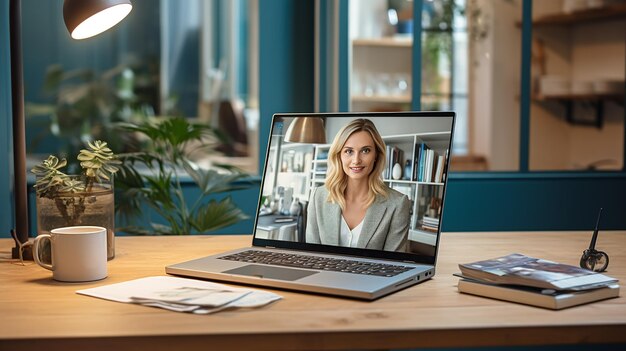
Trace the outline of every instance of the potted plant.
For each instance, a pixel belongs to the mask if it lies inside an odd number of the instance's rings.
[[[67,175],[60,170],[68,164],[66,159],[59,160],[56,156],[51,155],[45,160],[31,170],[37,177],[35,185],[36,197],[38,234],[48,233],[55,228],[79,225],[93,225],[107,228],[107,256],[109,260],[115,256],[114,241],[114,209],[113,176],[118,170],[117,165],[122,164],[108,147],[106,142],[97,140],[88,144],[88,148],[81,150],[77,158],[82,169],[82,174],[76,175]]]

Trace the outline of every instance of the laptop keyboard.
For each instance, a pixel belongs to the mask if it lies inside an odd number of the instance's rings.
[[[392,277],[412,269],[412,267],[397,265],[356,261],[354,260],[341,259],[318,256],[314,256],[274,252],[254,250],[248,250],[234,254],[220,257],[220,259],[243,262],[283,266],[310,269],[323,270],[377,276]]]

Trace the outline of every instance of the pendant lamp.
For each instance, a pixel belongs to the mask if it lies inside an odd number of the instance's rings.
[[[313,144],[326,144],[326,135],[324,125],[324,121],[319,117],[296,117],[291,123],[288,128],[284,140],[288,142],[293,142]]]

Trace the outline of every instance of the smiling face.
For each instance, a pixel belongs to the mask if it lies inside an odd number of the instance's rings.
[[[341,158],[342,168],[345,174],[351,179],[366,179],[374,169],[376,158],[376,150],[374,141],[368,132],[364,131],[360,131],[353,134],[347,139],[341,151]]]

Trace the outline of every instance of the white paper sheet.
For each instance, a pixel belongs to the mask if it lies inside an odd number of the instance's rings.
[[[240,288],[235,288],[220,284],[205,281],[167,276],[156,276],[137,279],[135,280],[75,291],[76,293],[118,302],[141,304],[146,306],[157,307],[179,312],[192,312],[198,314],[207,314],[231,308],[245,308],[260,307],[282,298],[280,295],[264,291]]]

